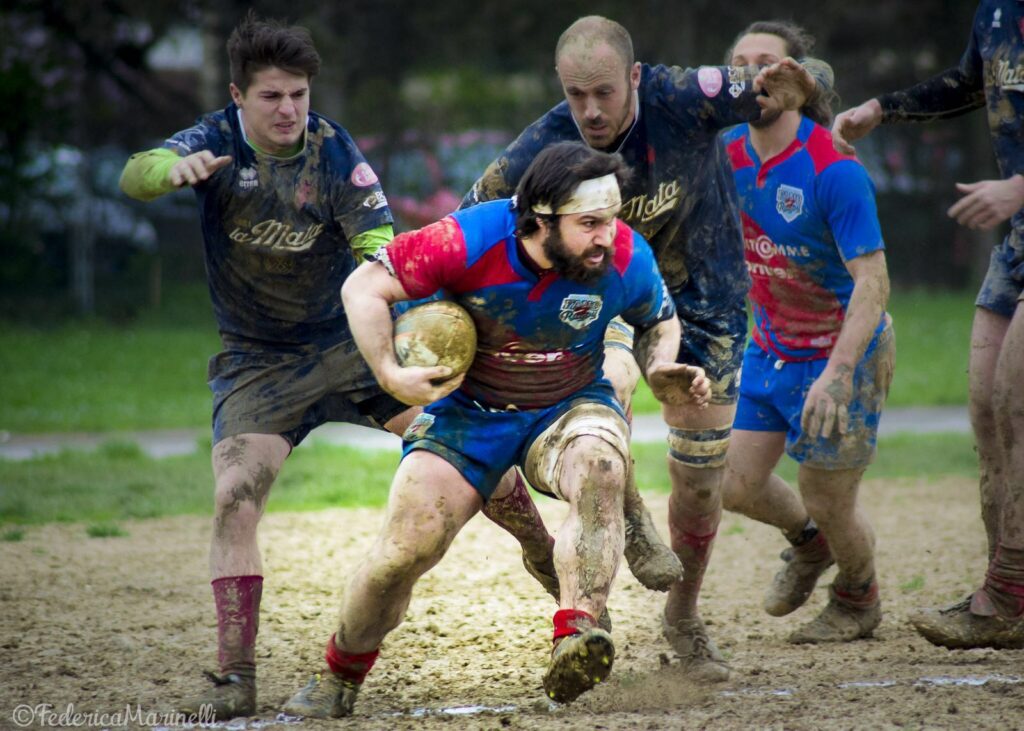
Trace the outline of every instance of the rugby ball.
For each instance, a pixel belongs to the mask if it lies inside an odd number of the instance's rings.
[[[452,301],[438,300],[415,306],[400,315],[394,323],[394,346],[398,362],[402,367],[413,366],[429,367],[438,366],[449,366],[455,376],[467,372],[476,354],[477,337],[473,320],[466,310]]]

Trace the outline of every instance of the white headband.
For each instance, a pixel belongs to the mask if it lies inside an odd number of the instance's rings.
[[[619,186],[615,174],[611,173],[603,177],[585,180],[578,185],[569,200],[562,204],[554,213],[560,215],[582,213],[605,209],[620,206],[621,202]],[[540,203],[531,207],[534,213],[545,215],[552,215],[552,210],[550,204]]]

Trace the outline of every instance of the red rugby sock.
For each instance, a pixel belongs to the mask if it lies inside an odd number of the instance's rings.
[[[223,577],[211,582],[215,601],[218,629],[218,658],[221,672],[225,674],[231,673],[251,677],[255,676],[255,642],[258,630],[260,604],[262,592],[263,576],[249,576]]]
[[[325,655],[326,662],[332,672],[355,684],[362,684],[366,676],[372,668],[379,654],[379,648],[367,653],[350,653],[340,650],[335,644],[335,635],[332,635],[328,643]]]
[[[587,612],[574,609],[560,609],[553,615],[554,632],[553,637],[554,642],[564,637],[578,634],[597,625],[595,618]]]

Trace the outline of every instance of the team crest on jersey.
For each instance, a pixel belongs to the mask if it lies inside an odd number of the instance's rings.
[[[244,190],[254,189],[254,188],[258,187],[259,183],[257,170],[253,167],[246,167],[239,170],[239,187]]]
[[[601,295],[570,294],[561,302],[560,315],[560,320],[578,330],[584,329],[599,318],[603,302]]]
[[[792,222],[802,213],[803,207],[804,195],[802,189],[783,184],[777,189],[776,206],[778,212],[784,219],[788,223]]]

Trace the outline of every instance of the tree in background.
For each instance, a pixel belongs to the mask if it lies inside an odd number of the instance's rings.
[[[385,146],[397,146],[409,129],[428,139],[444,132],[474,128],[521,129],[562,97],[553,68],[553,48],[560,32],[579,15],[604,14],[629,27],[642,61],[690,66],[721,62],[722,49],[752,20],[781,17],[804,24],[820,41],[816,53],[835,67],[838,91],[847,100],[860,100],[888,88],[898,88],[956,63],[967,36],[976,0],[926,0],[910,3],[793,0],[783,6],[763,0],[727,4],[710,0],[561,0],[414,2],[410,0],[257,0],[154,0],[142,4],[119,0],[8,0],[0,17],[0,197],[0,283],[41,282],[54,286],[60,264],[46,259],[27,202],[46,193],[48,180],[30,164],[39,151],[63,144],[87,151],[110,144],[129,150],[155,143],[154,130],[186,127],[200,112],[228,103],[223,49],[230,30],[247,9],[309,27],[324,59],[317,85],[318,110],[343,122],[353,133],[381,137]],[[894,281],[972,286],[981,275],[968,273],[975,254],[984,260],[986,248],[974,235],[950,224],[942,214],[954,198],[953,180],[990,178],[993,163],[983,135],[972,127],[984,120],[970,119],[931,130],[909,126],[883,130],[859,151],[876,181]],[[199,33],[206,60],[189,71],[153,67],[150,52],[181,28]]]

